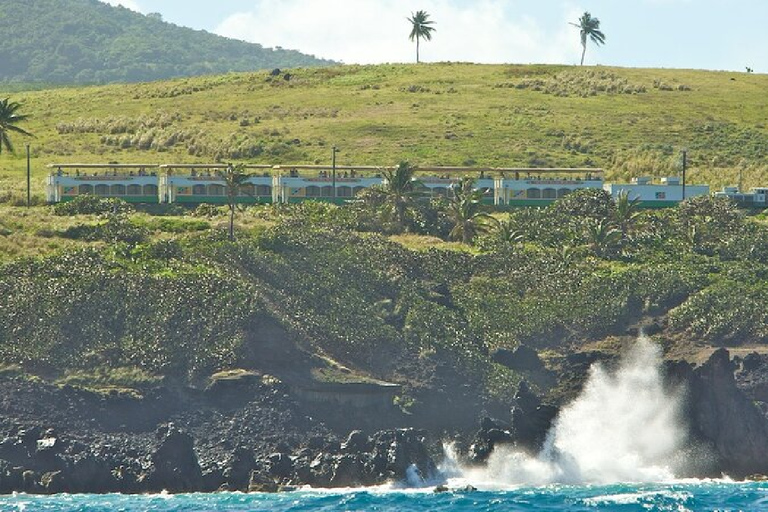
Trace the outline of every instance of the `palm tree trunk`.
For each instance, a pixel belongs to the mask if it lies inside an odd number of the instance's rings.
[[[586,48],[586,44],[583,44],[583,50],[581,58],[581,62],[580,65],[583,66],[583,64],[585,56]]]
[[[416,39],[417,43],[416,50],[416,62],[418,65],[419,61],[419,45],[420,39],[418,35],[417,35]]]

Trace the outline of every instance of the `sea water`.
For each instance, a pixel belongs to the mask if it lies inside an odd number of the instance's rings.
[[[492,491],[434,493],[430,490],[349,490],[329,492],[301,491],[278,494],[252,494],[230,493],[130,496],[126,495],[69,495],[39,496],[16,495],[0,497],[0,511],[14,511],[151,512],[256,511],[286,512],[301,511],[339,512],[366,511],[388,512],[415,511],[444,512],[481,511],[654,511],[768,511],[768,483],[732,483],[721,481],[700,481],[663,484],[620,484],[601,486],[574,486],[552,485]]]
[[[410,511],[451,512],[484,510],[503,511],[768,511],[768,483],[686,479],[692,467],[702,467],[698,457],[708,457],[702,450],[691,450],[680,411],[683,390],[664,386],[660,351],[650,340],[641,338],[613,370],[597,365],[593,366],[581,394],[558,415],[540,453],[528,454],[506,448],[495,450],[484,467],[465,467],[450,445],[445,446],[445,458],[440,467],[440,475],[434,481],[421,481],[417,471],[410,472],[408,481],[375,488],[332,490],[305,489],[281,494],[253,494],[231,493],[129,496],[125,495],[61,495],[46,497],[19,494],[0,498],[0,511],[114,511],[179,512],[215,511]],[[433,492],[438,484],[446,486],[447,492]]]

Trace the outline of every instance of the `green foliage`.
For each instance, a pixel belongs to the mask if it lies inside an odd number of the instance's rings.
[[[90,194],[83,194],[77,196],[70,201],[57,203],[53,206],[53,210],[56,215],[64,216],[88,214],[125,213],[132,211],[133,208],[123,200],[118,198],[105,198]]]
[[[93,250],[69,252],[37,262],[20,261],[0,268],[0,304],[6,320],[0,327],[0,360],[14,364],[86,370],[95,366],[115,367],[134,366],[152,373],[185,377],[235,362],[247,323],[257,309],[254,293],[241,283],[207,270],[169,267],[168,272],[151,275],[136,266],[125,266]]]
[[[150,81],[164,78],[272,68],[326,65],[331,63],[292,50],[272,49],[166,23],[152,16],[146,16],[127,9],[89,0],[37,0],[31,3],[21,0],[9,0],[0,5],[0,30],[4,35],[4,52],[0,67],[0,81],[19,82],[77,83],[84,84],[123,81],[129,82]]]

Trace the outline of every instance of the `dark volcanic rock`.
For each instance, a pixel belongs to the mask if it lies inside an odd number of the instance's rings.
[[[736,478],[742,478],[755,473],[768,474],[768,423],[759,409],[737,386],[734,377],[734,366],[726,349],[716,350],[705,364],[695,370],[690,364],[682,362],[668,364],[668,373],[674,381],[685,383],[687,387],[686,414],[694,437],[710,445],[717,460],[708,470],[712,475],[719,476],[720,471]]]
[[[193,439],[189,434],[178,429],[172,424],[168,424],[159,428],[157,434],[161,439],[160,445],[152,455],[153,470],[146,481],[151,490],[167,490],[171,492],[179,492],[194,491],[200,489],[202,482],[202,473],[193,445]]]
[[[514,441],[517,445],[530,451],[536,453],[540,450],[553,421],[558,411],[556,407],[544,404],[530,389],[525,381],[521,381],[517,392],[514,398],[514,404],[511,411],[512,423],[511,434]]]
[[[544,365],[539,357],[537,352],[533,349],[524,345],[521,345],[513,350],[503,349],[497,349],[492,355],[492,360],[511,369],[519,371],[530,371],[534,372],[544,369]]]

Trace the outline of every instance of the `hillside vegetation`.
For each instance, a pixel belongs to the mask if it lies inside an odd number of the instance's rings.
[[[9,209],[0,220],[0,245],[5,263],[0,266],[0,363],[38,375],[57,377],[75,372],[138,369],[150,375],[195,381],[220,371],[248,369],[262,361],[265,341],[256,334],[276,325],[309,353],[337,361],[359,374],[402,384],[406,389],[402,404],[418,403],[422,390],[505,402],[523,374],[497,363],[494,351],[526,345],[540,352],[551,370],[567,366],[569,354],[587,350],[614,354],[645,325],[667,352],[689,357],[710,346],[752,346],[768,342],[765,277],[768,273],[768,230],[760,219],[744,217],[727,199],[694,198],[673,209],[641,212],[623,209],[601,191],[581,191],[543,209],[519,209],[503,219],[502,227],[479,236],[476,245],[446,244],[445,204],[421,203],[409,219],[409,237],[388,238],[386,210],[371,202],[339,207],[320,203],[253,207],[239,216],[236,242],[227,240],[223,226],[225,211],[207,210],[207,217],[189,215],[153,216],[133,213],[75,214],[68,208]],[[536,382],[556,398],[571,393],[568,375]],[[21,240],[29,251],[9,252]],[[421,237],[429,243],[408,243]]]
[[[283,67],[326,65],[332,62],[289,50],[264,48],[260,45],[233,40],[202,31],[198,31],[163,22],[158,16],[145,16],[122,7],[113,7],[96,0],[4,0],[0,5],[0,31],[3,35],[3,50],[0,56],[0,82],[79,84],[147,81],[175,77]]]
[[[32,142],[36,192],[39,196],[46,164],[53,162],[184,162],[241,161],[270,164],[311,163],[331,164],[331,145],[339,145],[338,164],[392,165],[404,159],[422,165],[520,166],[597,166],[606,168],[608,180],[623,180],[642,175],[662,176],[679,173],[681,149],[688,148],[689,182],[708,182],[714,187],[736,183],[742,171],[745,186],[767,183],[768,105],[765,101],[768,75],[676,70],[456,64],[446,64],[351,66],[290,70],[274,77],[268,72],[241,73],[129,85],[115,85],[18,93],[12,95],[33,118],[23,126],[36,135]],[[16,158],[0,154],[0,178],[3,189],[19,192],[25,167],[19,151]]]

